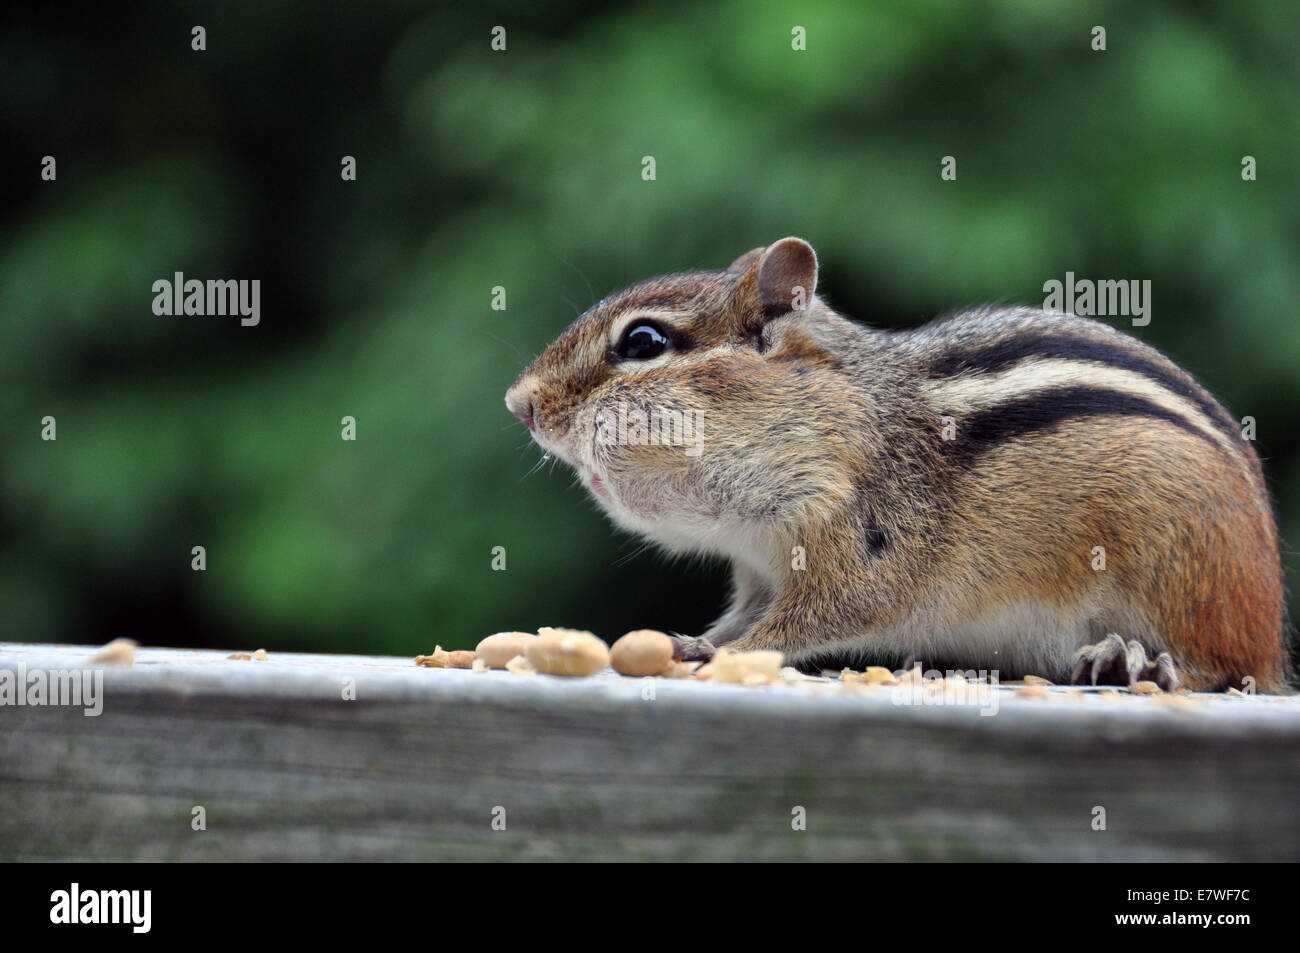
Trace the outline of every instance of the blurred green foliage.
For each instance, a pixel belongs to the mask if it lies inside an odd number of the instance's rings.
[[[722,606],[725,575],[716,567],[668,563],[611,530],[566,472],[532,469],[539,456],[501,401],[517,370],[580,310],[625,282],[662,272],[724,265],[742,251],[790,233],[811,239],[822,257],[823,293],[844,312],[878,326],[903,327],[968,303],[1043,300],[1042,282],[1065,275],[1153,280],[1153,323],[1136,332],[1191,368],[1240,415],[1254,415],[1288,539],[1299,540],[1300,255],[1298,7],[1267,2],[1074,4],[1065,2],[663,3],[598,7],[564,1],[466,8],[380,2],[146,3],[8,14],[0,43],[5,150],[0,230],[0,392],[4,399],[0,574],[4,639],[90,641],[128,634],[150,643],[402,653],[469,646],[491,631],[569,623],[612,637],[641,625],[697,632]],[[151,283],[174,273],[262,280],[262,322],[153,316]],[[39,181],[41,156],[57,157],[57,182]],[[191,25],[206,26],[207,52],[190,50]],[[358,181],[340,180],[341,156],[357,157]],[[190,571],[190,548],[207,547],[207,572]],[[39,440],[39,420],[57,417],[58,441]],[[508,571],[491,571],[491,547],[507,547]],[[358,419],[356,443],[339,439],[344,414]],[[507,52],[488,47],[495,24],[507,26]],[[940,181],[942,156],[957,158],[958,180]],[[1259,181],[1242,182],[1240,161],[1255,155]],[[1107,51],[1089,48],[1094,24],[1107,27]],[[792,26],[807,28],[807,52],[791,50]],[[494,285],[507,288],[508,310],[490,310]],[[657,181],[641,180],[644,155],[656,157]]]

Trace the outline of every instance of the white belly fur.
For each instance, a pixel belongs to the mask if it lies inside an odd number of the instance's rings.
[[[1000,679],[1016,679],[1030,673],[1055,680],[1068,679],[1072,655],[1081,646],[1098,641],[1114,630],[1126,639],[1136,638],[1151,652],[1165,649],[1162,643],[1136,611],[1115,606],[1081,605],[1068,612],[1028,600],[998,611],[945,625],[915,616],[902,625],[874,631],[843,641],[835,652],[865,665],[883,657],[910,657],[922,663],[923,667],[997,672]],[[806,658],[813,659],[820,653],[810,652]]]

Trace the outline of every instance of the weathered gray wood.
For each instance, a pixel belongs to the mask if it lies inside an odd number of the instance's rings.
[[[982,718],[977,708],[899,706],[892,689],[851,694],[830,686],[786,685],[751,687],[658,680],[654,700],[643,699],[643,681],[608,675],[578,680],[417,668],[407,659],[273,654],[268,662],[228,661],[223,653],[140,649],[134,667],[105,669],[105,711],[97,718],[66,707],[0,707],[0,860],[541,859],[767,859],[1298,860],[1300,855],[1300,705],[1296,698],[1206,698],[1187,711],[1151,698],[1071,701],[1020,698],[1003,688],[997,715]],[[0,645],[0,668],[66,668],[85,664],[90,648]],[[193,806],[206,807],[207,831],[191,831]],[[807,831],[790,829],[795,806],[807,810]],[[1106,831],[1091,829],[1094,805],[1106,808]],[[505,807],[507,830],[492,830],[493,808]],[[341,698],[345,678],[356,679],[356,701]]]

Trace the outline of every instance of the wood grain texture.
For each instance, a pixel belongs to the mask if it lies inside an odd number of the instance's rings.
[[[1004,688],[996,716],[984,717],[972,706],[899,706],[889,691],[849,694],[821,685],[746,687],[656,680],[654,700],[643,698],[644,681],[613,676],[573,679],[417,668],[407,659],[273,654],[268,662],[230,661],[223,653],[141,649],[135,666],[104,669],[104,711],[96,718],[70,707],[0,706],[0,860],[936,860],[1300,860],[1300,702],[1295,698],[1206,698],[1185,711],[1142,696],[1112,701],[1019,698]],[[0,644],[0,669],[85,666],[90,648]],[[807,831],[791,830],[793,807],[807,809]],[[190,830],[194,806],[206,808],[207,830]],[[1094,806],[1105,807],[1107,830],[1091,829]],[[506,831],[491,828],[495,807],[506,809]],[[341,698],[348,678],[355,679],[356,701]]]

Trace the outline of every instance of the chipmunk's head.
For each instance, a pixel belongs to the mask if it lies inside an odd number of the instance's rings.
[[[607,297],[570,325],[527,367],[506,393],[507,406],[546,451],[570,464],[606,510],[624,525],[642,531],[710,488],[698,486],[699,462],[752,405],[778,396],[765,392],[764,367],[777,357],[786,336],[776,328],[786,316],[797,322],[813,306],[818,264],[812,246],[799,238],[786,238],[743,255],[726,270],[675,274],[640,282]],[[717,506],[725,508],[726,486],[713,486]]]

